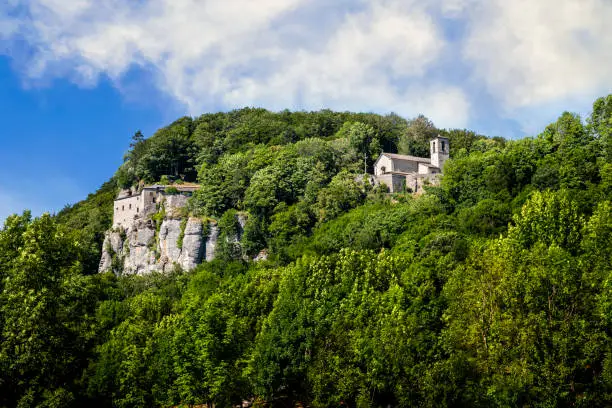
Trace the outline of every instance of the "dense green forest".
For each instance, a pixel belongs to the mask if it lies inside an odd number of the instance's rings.
[[[466,130],[439,130],[423,115],[408,121],[398,116],[330,112],[271,112],[261,109],[247,109],[180,119],[147,138],[135,133],[123,165],[96,193],[56,214],[33,218],[28,211],[9,217],[0,232],[0,407],[166,407],[208,404],[226,408],[251,399],[256,406],[285,407],[492,406],[583,407],[612,406],[612,94],[594,101],[592,114],[586,120],[566,112],[536,136],[517,140],[491,138]],[[96,273],[105,229],[111,228],[112,202],[120,188],[163,179],[200,182],[201,188],[189,202],[190,214],[217,221],[222,235],[215,260],[188,272],[177,270],[170,275],[128,276]],[[428,139],[438,133],[450,138],[451,154],[440,186],[430,186],[425,195],[390,194],[371,185],[363,175],[381,151],[428,156]],[[239,243],[223,238],[237,235],[236,213],[248,218]],[[264,248],[269,254],[267,261],[249,261]]]

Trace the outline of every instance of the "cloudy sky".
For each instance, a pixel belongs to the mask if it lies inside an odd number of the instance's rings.
[[[612,92],[612,0],[599,0],[222,0],[4,0],[0,5],[0,219],[29,207],[36,213],[59,210],[64,204],[81,200],[114,173],[135,131],[141,128],[146,135],[180,116],[256,105],[273,110],[329,108],[339,110],[394,112],[408,118],[424,113],[439,127],[467,127],[485,134],[516,138],[535,134],[565,109],[587,115],[594,98]]]

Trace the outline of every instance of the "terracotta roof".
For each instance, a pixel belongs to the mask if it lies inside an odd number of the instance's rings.
[[[424,163],[430,163],[432,159],[428,158],[425,158],[407,155],[403,155],[391,153],[386,153],[384,152],[380,154],[386,156],[391,159],[396,160],[410,161],[414,161]]]

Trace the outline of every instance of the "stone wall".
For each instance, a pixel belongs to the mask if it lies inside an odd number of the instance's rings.
[[[376,179],[378,183],[384,183],[388,188],[390,193],[397,192],[401,192],[405,191],[404,187],[405,187],[406,176],[405,175],[390,173],[377,176]]]
[[[128,228],[133,223],[135,218],[141,215],[144,208],[140,193],[139,195],[129,196],[121,199],[115,200],[114,204],[113,223],[113,228]]]
[[[430,185],[435,186],[439,185],[441,176],[438,172],[437,174],[429,174],[425,175],[421,174],[413,174],[406,176],[406,186],[414,193],[420,193],[424,192],[424,186]]]
[[[417,172],[418,170],[418,162],[416,161],[400,160],[396,159],[394,160],[393,161],[393,167],[392,171],[408,173],[413,172]],[[387,170],[391,172],[391,169]]]
[[[388,172],[393,171],[392,166],[393,168],[393,164],[390,158],[384,155],[381,155],[377,161],[374,170],[374,174],[377,176],[382,175]]]

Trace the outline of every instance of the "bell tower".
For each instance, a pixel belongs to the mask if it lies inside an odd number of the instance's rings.
[[[438,136],[430,141],[430,150],[431,164],[441,169],[442,170],[445,162],[449,157],[450,146],[448,138]]]

